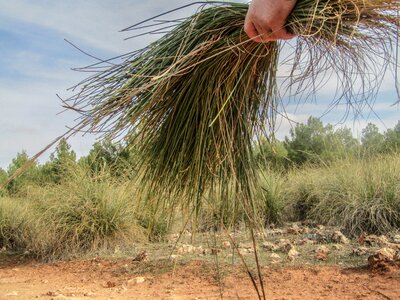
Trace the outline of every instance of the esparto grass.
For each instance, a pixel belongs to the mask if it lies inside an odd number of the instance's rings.
[[[275,112],[279,97],[276,75],[281,44],[276,42],[257,44],[248,39],[243,30],[244,19],[248,8],[247,4],[214,1],[210,2],[195,2],[200,6],[197,13],[183,20],[162,21],[160,27],[153,28],[149,20],[130,27],[126,31],[147,28],[151,34],[167,30],[163,37],[143,49],[118,57],[119,60],[108,60],[80,69],[94,74],[76,86],[78,92],[65,102],[66,106],[81,113],[82,118],[75,128],[104,134],[108,138],[128,144],[139,149],[140,156],[139,163],[143,188],[155,191],[184,194],[186,204],[197,207],[201,204],[203,193],[211,186],[225,186],[226,195],[236,194],[242,201],[247,214],[251,215],[255,208],[252,203],[258,188],[256,166],[252,146],[254,140],[273,130]],[[378,62],[382,62],[383,69],[394,64],[393,52],[399,26],[398,1],[334,0],[299,0],[288,20],[287,27],[298,36],[295,43],[295,55],[290,76],[286,79],[297,94],[314,93],[331,72],[338,77],[338,99],[344,98],[358,110],[357,101],[352,102],[353,97],[361,95],[364,104],[379,86],[382,69],[377,68]]]

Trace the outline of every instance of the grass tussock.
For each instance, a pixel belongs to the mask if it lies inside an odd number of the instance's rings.
[[[19,250],[46,260],[63,258],[86,253],[94,253],[101,250],[113,250],[117,245],[122,247],[131,245],[135,241],[145,238],[145,229],[139,225],[135,217],[135,208],[130,189],[123,185],[117,185],[109,178],[93,177],[79,169],[60,185],[33,188],[27,198],[25,205],[18,205],[6,199],[0,199],[1,209],[1,223],[0,240],[3,246],[10,250]]]
[[[206,191],[211,187],[224,186],[225,199],[229,199],[233,193],[241,200],[247,215],[251,215],[254,210],[253,202],[257,193],[258,180],[252,144],[254,139],[273,129],[275,112],[279,99],[276,76],[280,47],[278,43],[257,44],[248,39],[243,31],[244,20],[248,8],[247,4],[214,1],[210,3],[197,3],[200,7],[197,13],[185,19],[150,23],[142,22],[125,30],[148,30],[152,33],[167,32],[163,37],[143,49],[81,69],[95,73],[75,87],[79,91],[64,103],[72,109],[82,113],[82,118],[76,129],[103,133],[108,138],[128,143],[137,147],[140,158],[139,169],[142,185],[157,192],[169,191],[187,195],[184,201],[197,205]],[[384,69],[394,61],[392,46],[396,40],[399,22],[398,11],[399,5],[398,1],[339,0],[335,1],[299,0],[286,25],[298,36],[292,72],[287,80],[297,94],[314,92],[321,86],[317,79],[322,77],[324,82],[331,72],[339,78],[337,99],[344,98],[351,102],[354,95],[366,95],[365,90],[375,90],[379,85],[379,78],[383,73],[376,67],[381,57]]]
[[[368,160],[352,161],[340,161],[328,167],[317,169],[309,168],[295,172],[288,177],[288,203],[294,219],[311,219],[319,223],[324,224],[340,226],[349,234],[355,235],[362,232],[379,233],[383,234],[400,228],[400,155],[393,155]]]
[[[31,229],[29,222],[29,214],[26,202],[19,199],[0,198],[0,248],[4,248],[11,251],[18,251],[26,248],[27,244],[26,240],[29,236]]]

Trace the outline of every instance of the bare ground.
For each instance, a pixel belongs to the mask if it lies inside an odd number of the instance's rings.
[[[212,262],[197,260],[181,262],[166,260],[136,262],[131,259],[104,259],[76,260],[65,262],[45,263],[14,257],[2,256],[0,264],[0,299],[222,299],[257,299],[257,294],[248,276],[241,265],[216,267]],[[400,299],[400,265],[393,264],[381,270],[372,270],[367,267],[349,268],[333,266],[312,266],[308,267],[290,266],[269,266],[261,268],[264,276],[267,299]]]

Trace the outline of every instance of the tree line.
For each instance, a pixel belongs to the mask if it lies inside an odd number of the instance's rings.
[[[261,165],[282,170],[307,164],[326,164],[339,159],[350,158],[356,159],[373,157],[384,154],[398,152],[400,148],[400,120],[394,128],[381,133],[375,124],[370,123],[362,130],[361,139],[356,139],[349,128],[340,128],[336,129],[330,124],[324,125],[320,119],[311,116],[305,124],[298,124],[290,130],[289,135],[282,141],[271,138],[263,138],[254,145],[255,158]],[[134,148],[116,145],[109,141],[96,142],[93,146],[88,155],[77,159],[76,154],[66,140],[61,140],[48,161],[43,164],[35,163],[27,172],[7,185],[7,194],[17,194],[32,184],[40,185],[61,183],[72,166],[81,165],[94,174],[107,170],[114,177],[126,178],[135,175],[135,166],[138,161]],[[6,170],[0,168],[0,183],[4,181],[28,161],[28,154],[23,150],[12,160]]]

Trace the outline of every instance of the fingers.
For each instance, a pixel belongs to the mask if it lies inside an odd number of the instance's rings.
[[[267,42],[277,40],[287,40],[292,38],[296,35],[289,33],[285,28],[286,19],[294,7],[297,0],[252,0],[249,6],[249,9],[246,15],[244,29],[250,39],[256,42]]]
[[[250,21],[246,21],[244,27],[244,29],[249,38],[253,40],[255,42],[263,42],[263,41],[254,24]]]
[[[275,30],[259,26],[248,20],[245,23],[244,29],[249,38],[256,42],[260,43],[264,43],[277,40],[288,40],[294,38],[295,36],[294,34],[290,33],[284,28],[279,28]]]

